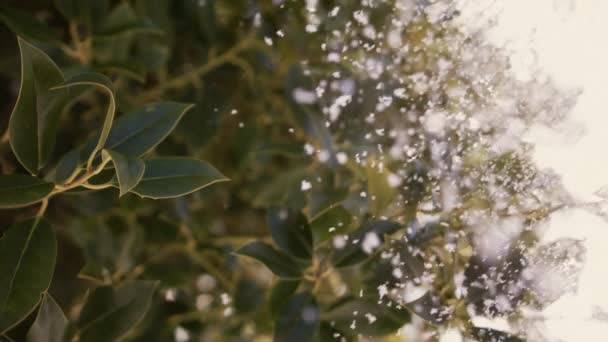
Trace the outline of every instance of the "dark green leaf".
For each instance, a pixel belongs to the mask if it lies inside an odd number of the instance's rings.
[[[146,106],[118,118],[112,127],[105,145],[105,149],[110,149],[127,155],[136,156],[140,156],[152,149],[165,139],[169,133],[173,130],[183,116],[192,106],[191,104],[186,104],[174,102],[163,102]]]
[[[102,153],[104,157],[111,158],[115,168],[119,186],[120,192],[119,196],[122,196],[130,191],[131,189],[135,187],[142,178],[145,170],[145,163],[140,159],[127,156],[115,151],[104,149]]]
[[[333,262],[336,267],[346,267],[358,264],[366,260],[370,256],[363,249],[365,240],[368,234],[375,234],[379,241],[384,241],[384,235],[393,233],[400,229],[401,225],[395,222],[383,220],[374,220],[366,223],[358,229],[350,234],[349,233],[347,243],[344,248],[337,250],[333,257]]]
[[[263,263],[267,267],[276,275],[282,278],[296,279],[302,277],[302,270],[296,261],[288,255],[263,242],[254,242],[240,248],[236,253],[251,257]]]
[[[346,334],[356,333],[368,336],[380,336],[389,334],[397,330],[410,321],[410,315],[408,311],[394,303],[389,306],[388,303],[379,303],[377,298],[355,298],[350,300],[344,301],[338,305],[322,315],[323,320],[332,323],[335,328]]]
[[[3,5],[0,8],[0,19],[16,34],[29,40],[34,40],[43,42],[54,43],[59,42],[60,37],[57,31],[43,23],[28,13]]]
[[[41,294],[48,290],[54,271],[56,258],[56,241],[54,233],[49,223],[43,219],[30,219],[15,224],[8,229],[0,240],[0,334],[4,333],[29,315],[41,299]]]
[[[68,321],[59,305],[55,301],[49,293],[46,293],[41,304],[35,321],[28,331],[27,338],[27,342],[62,342],[64,334]]]
[[[281,205],[285,205],[294,193],[301,194],[300,185],[302,180],[311,175],[310,172],[307,168],[295,168],[280,174],[270,182],[263,187],[256,195],[253,200],[253,205],[256,207],[267,207]]]
[[[312,340],[318,330],[319,324],[319,310],[315,299],[310,293],[300,293],[290,298],[280,311],[277,317],[274,333],[274,342],[288,341],[293,342],[307,342]]]
[[[0,175],[0,208],[14,208],[26,206],[33,204],[42,200],[54,189],[54,185],[32,176],[15,174],[13,175]]]
[[[272,315],[276,316],[281,306],[285,303],[285,299],[288,298],[295,293],[300,283],[300,280],[278,280],[272,289],[270,294],[269,301],[269,308]]]
[[[137,281],[115,288],[108,286],[102,286],[97,288],[90,296],[83,308],[77,323],[77,333],[81,342],[102,342],[119,340],[122,338],[141,321],[151,305],[153,295],[159,283],[152,281]]]
[[[267,216],[267,220],[271,233],[273,239],[278,246],[286,253],[302,259],[310,259],[312,250],[312,234],[305,216],[301,213],[297,211],[286,209],[280,209],[274,208],[268,210]]]
[[[524,340],[516,336],[498,330],[487,328],[482,328],[474,327],[471,331],[472,334],[477,340],[485,342],[523,342]]]
[[[9,130],[10,144],[15,155],[19,161],[30,173],[35,174],[46,164],[54,148],[58,123],[62,109],[66,102],[67,90],[50,89],[63,83],[64,79],[60,70],[52,60],[42,51],[22,39],[18,38],[21,55],[21,84],[18,98],[11,115],[9,123]]]
[[[131,190],[133,192],[143,197],[148,197],[157,199],[162,198],[169,198],[182,196],[218,182],[227,181],[228,179],[212,166],[206,162],[200,160],[184,158],[170,157],[164,158],[156,158],[145,161],[145,172],[143,177],[137,186]]]
[[[428,291],[426,294],[415,300],[406,304],[406,306],[410,309],[416,314],[422,318],[428,321],[435,323],[441,323],[446,321],[449,317],[449,311],[446,311],[442,306],[438,297],[434,296]]]
[[[100,27],[94,32],[95,38],[115,38],[115,37],[132,33],[145,33],[162,34],[163,32],[150,21],[143,18],[138,18],[134,10],[128,2],[122,2],[113,9],[103,20],[100,24]]]

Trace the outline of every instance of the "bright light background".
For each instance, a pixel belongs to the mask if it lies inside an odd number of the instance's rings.
[[[579,87],[583,90],[571,115],[571,119],[580,123],[585,129],[584,134],[575,137],[567,134],[538,134],[530,138],[536,143],[535,158],[541,167],[553,168],[561,176],[568,190],[580,200],[598,200],[592,193],[608,183],[608,22],[608,0],[461,0],[466,23],[475,27],[486,25],[489,19],[496,19],[496,25],[487,32],[487,37],[496,44],[505,47],[510,54],[513,67],[519,78],[535,77],[538,66],[560,85],[566,87]],[[543,315],[547,319],[542,330],[553,341],[606,341],[608,333],[608,320],[593,319],[593,314],[599,310],[608,313],[608,223],[584,210],[571,210],[555,214],[548,224],[548,230],[543,239],[548,242],[561,237],[581,238],[586,240],[587,258],[580,280],[577,293],[565,296],[546,309]]]

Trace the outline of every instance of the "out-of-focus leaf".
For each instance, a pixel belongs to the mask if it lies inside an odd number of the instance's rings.
[[[145,173],[138,185],[130,191],[143,197],[147,197],[156,199],[178,197],[191,193],[218,182],[229,181],[220,172],[208,163],[200,160],[186,158],[170,157],[149,159],[145,161]]]
[[[27,206],[38,202],[45,198],[48,194],[52,192],[54,185],[32,176],[26,175],[15,174],[11,175],[0,175],[0,208],[15,208]]]
[[[336,267],[346,267],[358,264],[366,260],[370,256],[364,251],[366,238],[368,234],[374,234],[376,239],[380,242],[384,241],[384,234],[391,234],[403,227],[399,223],[383,220],[373,220],[365,223],[359,228],[348,235],[347,243],[345,247],[336,251],[333,257],[333,262]]]
[[[100,342],[120,340],[142,320],[149,308],[158,283],[154,281],[137,281],[115,288],[108,286],[102,286],[95,289],[86,302],[76,323],[76,333],[81,342]]]
[[[352,218],[352,214],[343,207],[342,206],[338,206],[325,212],[314,219],[310,224],[313,235],[314,245],[317,246],[338,234],[343,234],[347,232],[350,227]]]
[[[36,319],[30,328],[27,335],[27,342],[62,342],[63,340],[64,333],[68,324],[68,321],[59,305],[55,301],[49,293],[46,293],[40,306]]]
[[[236,253],[253,258],[261,262],[276,275],[282,278],[293,279],[301,278],[302,274],[302,270],[296,261],[288,255],[263,242],[254,242],[240,248]]]
[[[263,297],[264,291],[257,283],[246,279],[241,279],[237,284],[234,296],[234,307],[239,314],[244,314],[257,311],[263,306],[264,296]]]
[[[312,234],[305,216],[299,212],[283,208],[273,208],[268,210],[267,216],[267,220],[271,233],[273,239],[278,246],[286,253],[302,259],[310,259],[312,250]]]
[[[273,287],[270,294],[268,302],[270,312],[275,317],[279,311],[281,307],[285,302],[285,299],[291,297],[295,293],[297,289],[300,284],[300,280],[278,280],[276,284]]]
[[[446,321],[450,316],[450,311],[445,309],[441,304],[438,297],[434,296],[428,291],[426,294],[415,300],[406,304],[405,305],[417,315],[427,321],[434,323],[441,323]]]
[[[5,5],[0,5],[0,19],[14,32],[25,39],[39,41],[47,43],[58,43],[60,39],[58,32],[54,29],[48,26],[29,14],[29,13],[18,10]]]
[[[53,88],[65,82],[60,70],[56,65],[44,52],[22,39],[18,38],[21,55],[21,82],[18,99],[12,111],[9,123],[9,130],[10,144],[15,155],[19,161],[30,173],[35,174],[48,162],[55,145],[57,127],[62,109],[66,102],[67,91]]]
[[[332,324],[335,328],[348,335],[354,332],[367,336],[380,336],[389,334],[400,328],[405,324],[410,321],[410,313],[404,308],[393,302],[390,306],[385,303],[379,303],[377,298],[353,298],[353,299],[342,302],[328,311],[322,314],[322,319]]]
[[[309,216],[312,221],[325,213],[335,207],[340,205],[346,198],[348,194],[348,189],[323,189],[323,191],[313,192],[312,196],[312,200],[310,206],[310,211]]]
[[[65,18],[88,25],[90,29],[95,29],[103,19],[107,17],[107,12],[109,8],[109,0],[54,0],[55,6]]]
[[[306,342],[311,341],[317,332],[319,325],[319,310],[315,298],[309,293],[300,293],[290,298],[281,310],[280,310],[276,320],[274,334],[274,341]]]
[[[143,177],[145,169],[145,163],[140,159],[128,156],[118,152],[104,149],[102,152],[107,158],[111,158],[115,168],[119,186],[120,194],[119,196],[122,196],[134,188]]]
[[[516,336],[498,330],[487,328],[481,328],[475,327],[471,329],[471,333],[474,337],[480,341],[497,342],[523,342],[524,340]]]
[[[301,194],[300,185],[301,181],[311,174],[307,168],[295,168],[279,175],[269,183],[265,185],[263,189],[253,198],[253,205],[256,207],[268,207],[282,205],[290,205],[289,200],[295,192],[296,193]]]
[[[57,245],[54,233],[48,221],[41,219],[31,219],[17,223],[10,227],[0,239],[0,334],[4,333],[29,315],[41,299],[41,294],[48,290],[55,267]]]
[[[143,18],[138,18],[134,10],[128,2],[122,2],[113,9],[104,19],[100,24],[99,28],[94,32],[95,38],[115,38],[115,37],[132,33],[145,33],[162,34],[163,32],[156,27],[152,22]]]
[[[376,217],[380,217],[391,203],[393,199],[397,194],[396,187],[390,185],[389,181],[390,171],[387,170],[385,166],[377,162],[373,163],[369,161],[365,169],[368,191],[368,197],[370,201],[370,207],[372,214]]]

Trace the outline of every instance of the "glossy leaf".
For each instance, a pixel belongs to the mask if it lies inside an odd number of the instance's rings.
[[[274,341],[306,342],[311,341],[317,332],[319,325],[319,310],[316,302],[314,296],[308,293],[300,293],[290,298],[278,314],[275,326],[274,335]]]
[[[192,108],[192,104],[186,104],[174,102],[163,102],[155,104],[149,105],[122,116],[117,119],[112,127],[105,145],[105,148],[124,154],[134,156],[140,156],[151,150],[166,138],[169,133],[174,129],[180,120],[187,111]]]
[[[9,126],[10,145],[17,159],[30,173],[35,174],[47,163],[54,148],[58,123],[62,109],[66,101],[67,90],[53,89],[64,82],[63,74],[57,66],[44,52],[19,37],[18,39],[21,56],[21,81],[19,95],[10,117]]]
[[[295,279],[302,277],[302,270],[296,261],[288,255],[276,249],[270,245],[262,242],[254,242],[240,248],[236,253],[253,258],[261,262],[276,275],[282,278]]]
[[[404,308],[399,306],[394,303],[390,306],[385,303],[378,303],[378,298],[354,298],[343,302],[332,308],[322,315],[323,320],[327,321],[337,329],[346,334],[350,334],[353,332],[367,336],[380,336],[389,334],[397,330],[410,321],[410,313]],[[355,326],[354,330],[350,327]]]
[[[83,73],[73,77],[60,86],[54,88],[59,89],[82,85],[89,86],[93,86],[104,92],[108,96],[109,102],[100,132],[96,137],[96,142],[93,148],[90,152],[86,151],[90,161],[105,145],[113,123],[116,110],[116,103],[113,85],[110,79],[101,74],[93,73]]]
[[[43,42],[59,42],[60,38],[58,32],[54,29],[41,22],[30,14],[26,12],[12,8],[8,6],[2,5],[0,8],[0,20],[4,22],[10,29],[18,35],[29,40],[35,40]]]
[[[46,292],[39,308],[36,319],[30,328],[27,334],[27,342],[62,342],[64,334],[68,325],[68,321],[59,305],[55,301],[49,293]]]
[[[76,323],[77,333],[80,342],[100,342],[120,340],[143,319],[151,304],[153,295],[158,285],[156,281],[137,281],[115,288],[108,286],[102,286],[95,289],[86,302]]]
[[[30,219],[15,224],[8,229],[0,240],[0,334],[5,332],[25,318],[32,312],[40,300],[42,295],[49,287],[55,267],[57,245],[54,233],[49,223],[43,219]]]
[[[310,259],[312,250],[312,234],[305,216],[299,212],[293,210],[273,208],[268,210],[267,215],[267,222],[273,239],[279,248],[286,253],[302,259]]]
[[[216,169],[208,163],[200,160],[185,158],[167,157],[151,159],[145,161],[145,172],[143,177],[137,186],[131,190],[133,192],[143,197],[148,197],[157,199],[164,198],[169,198],[181,196],[191,193],[218,182],[221,182],[229,180]]]
[[[383,220],[374,220],[366,223],[358,229],[348,235],[347,243],[345,247],[336,251],[333,258],[334,267],[346,267],[355,265],[366,260],[369,256],[362,248],[367,234],[375,234],[380,241],[384,241],[384,235],[393,233],[400,229],[401,225],[395,222]]]
[[[127,193],[138,184],[144,175],[145,167],[145,163],[140,159],[128,156],[118,152],[104,149],[102,153],[104,157],[111,158],[112,160],[118,181],[120,193],[119,196],[122,196]]]
[[[15,174],[13,175],[0,175],[0,208],[16,208],[30,205],[40,201],[46,197],[54,189],[54,185],[32,176],[26,175]]]

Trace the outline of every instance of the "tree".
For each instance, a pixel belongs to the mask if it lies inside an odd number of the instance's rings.
[[[3,94],[14,103],[3,145],[0,202],[2,208],[28,207],[7,213],[3,221],[12,223],[0,240],[0,282],[0,330],[7,339],[109,341],[120,339],[151,341],[194,338],[235,340],[274,336],[276,341],[349,340],[360,336],[389,337],[417,316],[425,322],[419,330],[436,336],[445,325],[458,328],[465,336],[482,340],[519,340],[525,331],[504,332],[474,327],[470,316],[506,316],[515,322],[523,306],[544,306],[561,295],[541,293],[536,280],[556,254],[579,260],[584,253],[575,241],[556,246],[538,246],[535,226],[571,201],[554,174],[536,168],[522,136],[532,123],[554,124],[563,118],[575,96],[555,90],[549,82],[520,82],[511,75],[506,56],[477,34],[464,31],[450,2],[396,1],[149,1],[55,1],[52,5],[37,1],[17,2],[1,7],[2,37],[16,45],[2,50]]]

